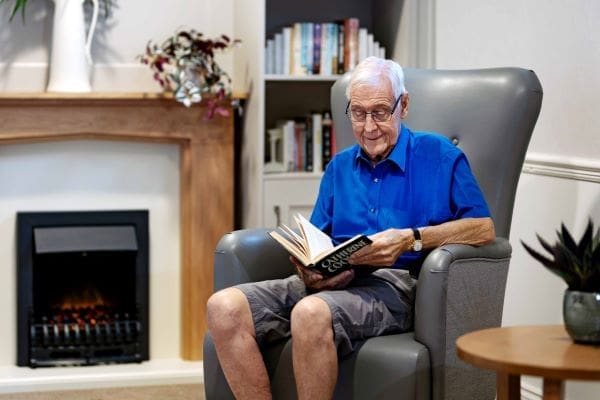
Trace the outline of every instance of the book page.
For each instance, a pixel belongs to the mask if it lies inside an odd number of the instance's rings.
[[[305,239],[309,252],[309,256],[313,261],[316,257],[316,256],[333,248],[334,247],[331,238],[320,230],[299,213],[295,217],[297,223]]]
[[[282,245],[286,250],[303,264],[303,265],[308,266],[312,264],[311,262],[302,252],[296,245],[275,231],[271,231],[273,232],[269,232],[270,236]]]
[[[278,228],[285,234],[284,236],[294,243],[298,245],[298,247],[302,249],[303,253],[308,257],[306,258],[310,257],[308,249],[304,239],[295,232],[290,228],[284,224],[283,224]]]

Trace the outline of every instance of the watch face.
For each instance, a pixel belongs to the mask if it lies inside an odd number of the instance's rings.
[[[416,240],[413,245],[413,251],[421,251],[422,249],[422,241],[418,240]]]

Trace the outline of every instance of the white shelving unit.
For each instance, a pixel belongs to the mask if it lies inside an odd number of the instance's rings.
[[[241,157],[242,227],[274,227],[278,222],[289,223],[289,216],[296,212],[309,216],[317,194],[321,173],[264,173],[266,137],[266,131],[274,126],[278,120],[295,118],[313,111],[330,110],[329,95],[331,86],[339,75],[327,75],[297,76],[265,74],[265,49],[266,37],[296,22],[330,22],[352,17],[360,18],[360,27],[366,27],[385,48],[387,57],[395,59],[410,67],[420,66],[418,60],[424,56],[417,49],[433,32],[417,37],[419,24],[429,20],[431,13],[418,12],[431,8],[434,0],[331,0],[327,1],[307,0],[301,2],[289,0],[237,0],[234,8],[235,20],[235,37],[242,40],[242,46],[236,50],[234,62],[234,90],[250,93],[245,109],[244,132]]]

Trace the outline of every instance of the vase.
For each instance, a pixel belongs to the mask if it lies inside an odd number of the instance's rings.
[[[90,0],[93,4],[93,11],[89,29],[86,36],[83,4],[84,0],[54,0],[54,10],[51,53],[50,58],[48,92],[91,92],[91,69],[92,65],[91,50],[91,44],[98,15],[98,0]]]
[[[579,343],[600,344],[600,293],[596,292],[584,292],[572,290],[566,290],[563,299],[563,314],[566,330],[574,341]]]

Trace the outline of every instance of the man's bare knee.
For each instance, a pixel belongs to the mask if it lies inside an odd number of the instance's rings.
[[[209,331],[214,334],[218,333],[222,334],[228,331],[249,328],[252,324],[252,320],[251,313],[248,302],[244,294],[239,289],[233,288],[226,288],[212,295],[207,302],[207,319]]]
[[[330,309],[327,303],[319,297],[313,296],[309,296],[298,302],[292,311],[291,320],[291,328],[292,336],[296,339],[308,338],[313,340],[320,338],[328,340],[332,338],[333,331],[332,328],[332,318]]]

